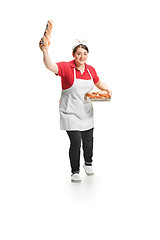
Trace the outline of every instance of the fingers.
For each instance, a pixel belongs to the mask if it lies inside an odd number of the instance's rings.
[[[47,50],[49,47],[50,43],[49,39],[45,36],[43,36],[43,39],[42,37],[39,43],[39,46],[42,51],[45,50]]]
[[[40,46],[43,46],[44,44],[43,39],[42,41],[42,37],[39,43]]]
[[[42,47],[43,46],[43,42],[41,37],[41,40],[39,42],[39,46]]]
[[[112,91],[109,91],[109,95],[112,96]]]
[[[39,46],[42,51],[46,50],[48,48],[46,48],[43,40],[42,37],[39,43]]]

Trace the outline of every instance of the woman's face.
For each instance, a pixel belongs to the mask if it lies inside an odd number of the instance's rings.
[[[78,66],[83,65],[87,60],[88,52],[84,49],[80,47],[75,51],[77,52],[73,53],[73,56],[75,60],[75,64]]]

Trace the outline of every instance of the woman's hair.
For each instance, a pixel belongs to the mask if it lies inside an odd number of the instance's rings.
[[[84,49],[89,53],[89,50],[87,46],[82,44],[80,44],[73,49],[73,53],[75,53],[79,47],[83,48]]]

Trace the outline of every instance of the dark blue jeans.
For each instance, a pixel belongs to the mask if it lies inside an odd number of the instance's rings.
[[[94,128],[84,131],[66,131],[69,137],[70,141],[69,155],[71,168],[71,172],[74,173],[79,173],[80,169],[80,156],[81,140],[82,142],[83,153],[85,164],[89,166],[93,165],[92,164],[93,148],[93,132]]]

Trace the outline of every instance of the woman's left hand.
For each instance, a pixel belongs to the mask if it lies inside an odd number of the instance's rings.
[[[102,93],[106,93],[110,95],[111,97],[112,95],[112,91],[108,89],[106,90],[102,90]]]
[[[99,82],[94,85],[101,90],[101,91],[106,92],[111,96],[112,96],[112,92],[105,83],[99,80]]]
[[[112,96],[112,91],[111,90],[107,90],[110,96]]]

